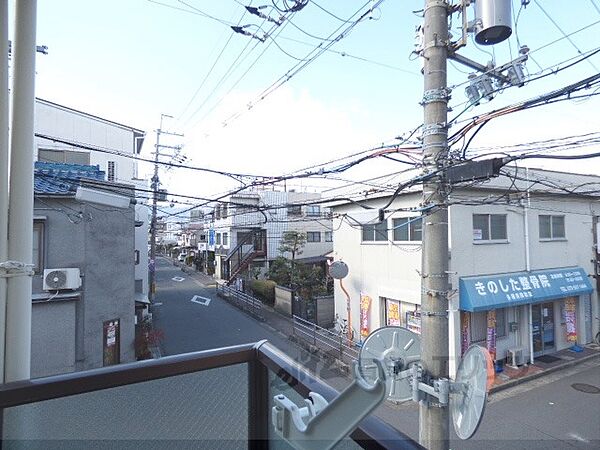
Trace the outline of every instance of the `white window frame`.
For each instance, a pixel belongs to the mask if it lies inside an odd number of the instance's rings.
[[[380,222],[373,224],[366,224],[361,226],[361,243],[388,243],[389,237],[387,226],[387,220],[382,221],[384,222]],[[365,239],[365,228],[372,227],[372,235],[369,239]],[[379,230],[380,235],[378,232],[377,227],[383,224],[384,225],[385,231],[385,236],[382,236],[381,230]],[[377,239],[378,235],[380,237],[385,237],[382,239]]]
[[[422,242],[423,229],[422,228],[422,216],[416,216],[412,217],[394,218],[392,220],[392,240],[395,242],[407,242],[418,243]],[[408,240],[399,240],[395,238],[395,230],[400,227],[407,227]],[[421,221],[421,239],[415,239],[414,236],[417,222]],[[398,224],[396,223],[401,221],[404,223]]]
[[[470,322],[469,338],[471,343],[485,343],[487,338],[487,311],[483,311],[479,312],[471,313]],[[507,308],[496,309],[496,339],[503,339],[508,337],[507,328]],[[474,337],[473,333],[475,329],[474,324],[482,321],[485,323],[483,337],[477,336]]]
[[[45,236],[46,224],[44,219],[34,219],[33,226],[33,233],[38,235],[37,252],[35,246],[35,239],[32,241],[34,245],[32,249],[32,262],[34,266],[34,273],[38,274],[42,273],[44,268],[45,262]]]
[[[333,242],[333,231],[325,231],[324,234],[324,242]]]
[[[306,242],[309,243],[316,243],[321,242],[321,232],[319,231],[308,231],[306,234],[307,238]],[[310,239],[310,236],[313,236],[318,237],[318,240],[316,240]]]
[[[307,205],[306,210],[306,215],[312,217],[317,217],[321,216],[321,209],[320,205]]]
[[[538,230],[539,240],[543,242],[546,241],[563,241],[567,240],[566,235],[566,222],[565,215],[560,215],[540,214],[538,217]],[[542,217],[547,217],[550,221],[550,237],[542,237],[541,234],[542,230],[541,223]],[[562,227],[564,234],[561,236],[555,236],[554,227],[554,219],[556,218],[562,219]]]
[[[474,244],[487,244],[504,243],[508,243],[508,215],[500,213],[501,214],[489,213],[472,213],[472,230],[473,234],[475,230],[475,216],[487,216],[487,226],[488,238],[486,239],[483,238],[483,229],[482,232],[482,239],[475,239],[474,235],[472,239]],[[505,225],[505,237],[492,239],[492,216],[500,217],[504,217]]]

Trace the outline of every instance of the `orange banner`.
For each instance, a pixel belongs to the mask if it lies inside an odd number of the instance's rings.
[[[361,337],[367,337],[370,332],[370,311],[371,299],[369,296],[361,294],[360,309],[360,331]]]

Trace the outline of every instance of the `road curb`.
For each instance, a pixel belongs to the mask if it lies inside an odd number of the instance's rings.
[[[600,352],[569,361],[557,366],[549,368],[541,372],[536,373],[524,376],[524,377],[508,381],[500,385],[495,386],[490,389],[489,393],[493,394],[504,390],[545,376],[555,372],[569,368],[589,360],[600,357]]]

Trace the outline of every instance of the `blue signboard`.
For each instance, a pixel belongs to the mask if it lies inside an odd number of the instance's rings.
[[[510,273],[486,276],[460,278],[459,284],[460,294],[460,310],[473,312],[489,310],[540,302],[552,299],[590,293],[593,289],[586,272],[580,267]]]
[[[215,242],[215,231],[214,229],[210,229],[209,231],[208,238],[208,245],[210,246],[214,246]]]

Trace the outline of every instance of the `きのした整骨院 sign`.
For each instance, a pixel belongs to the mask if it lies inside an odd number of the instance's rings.
[[[459,286],[460,292],[460,309],[473,312],[532,303],[568,296],[573,296],[592,292],[592,286],[585,271],[580,267],[570,268],[510,273],[476,277],[466,277],[460,278]]]

